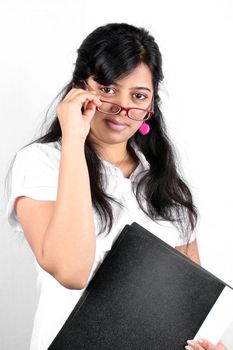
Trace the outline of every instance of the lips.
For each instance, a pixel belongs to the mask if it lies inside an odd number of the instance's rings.
[[[128,124],[123,122],[124,121],[120,121],[116,119],[110,118],[106,119],[106,121],[107,121],[117,125],[121,125],[128,126]]]
[[[114,119],[105,119],[107,126],[112,130],[117,131],[121,131],[125,130],[128,126],[129,125],[123,122],[118,121]]]

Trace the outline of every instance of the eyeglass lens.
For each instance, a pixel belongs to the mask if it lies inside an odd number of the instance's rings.
[[[98,107],[98,110],[101,112],[109,114],[117,114],[119,113],[121,108],[118,106],[110,103],[102,102],[101,106]],[[128,113],[129,117],[136,120],[142,120],[147,116],[148,112],[138,109],[130,109]]]

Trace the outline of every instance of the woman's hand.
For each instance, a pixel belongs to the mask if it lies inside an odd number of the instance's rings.
[[[72,88],[67,94],[64,99],[60,102],[57,108],[57,114],[60,124],[62,132],[62,139],[68,139],[72,138],[76,140],[80,139],[84,142],[90,130],[90,123],[95,113],[97,106],[101,105],[101,102],[97,96],[95,91],[86,91],[82,89],[78,88]],[[83,112],[81,111],[83,106]]]
[[[212,343],[205,339],[200,339],[196,340],[188,340],[187,343],[189,345],[185,346],[185,349],[190,350],[227,350],[227,349],[222,342],[220,342],[216,345],[213,345]]]

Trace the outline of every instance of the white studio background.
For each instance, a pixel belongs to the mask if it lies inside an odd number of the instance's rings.
[[[164,81],[161,87],[162,109],[171,138],[176,145],[183,172],[193,193],[195,201],[201,216],[198,227],[198,239],[202,265],[229,284],[233,286],[233,242],[232,231],[233,189],[232,181],[233,177],[232,154],[233,147],[232,128],[233,109],[232,105],[233,59],[233,3],[229,0],[187,0],[121,1],[113,2],[102,0],[97,1],[51,0],[0,0],[0,74],[0,111],[1,125],[0,134],[1,170],[1,187],[3,191],[6,172],[16,151],[31,140],[38,131],[49,104],[71,77],[77,49],[87,34],[98,26],[111,22],[123,22],[146,27],[151,32],[158,44],[163,56]],[[1,350],[28,350],[33,317],[38,299],[35,271],[32,264],[31,250],[24,239],[13,232],[5,220],[6,194],[0,204],[1,221],[0,252],[0,346]],[[228,336],[228,343],[233,342]]]

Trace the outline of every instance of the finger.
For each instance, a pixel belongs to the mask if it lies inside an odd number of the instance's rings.
[[[80,93],[77,95],[75,95],[69,98],[66,102],[71,103],[77,104],[81,107],[85,106],[86,105],[90,102],[92,102],[97,106],[101,105],[101,102],[98,97],[93,95],[94,94]]]
[[[82,94],[89,95],[97,96],[97,92],[95,91],[90,91],[86,92],[86,91],[80,88],[72,88],[66,95],[63,100],[66,101],[64,100],[69,100]]]
[[[216,345],[215,345],[206,339],[198,339],[197,341],[205,348],[203,349],[212,350],[226,350],[226,349],[222,342],[220,342]]]
[[[94,103],[96,106],[100,106],[102,103],[97,96],[92,95],[80,94],[78,98],[76,97],[73,99],[76,99],[77,98],[78,102],[80,102],[82,106],[87,102],[87,104],[90,102]]]
[[[82,88],[80,87],[75,86],[73,87],[72,88],[69,92],[73,91],[71,92],[78,92],[76,91],[80,92],[84,92],[83,91],[90,93],[97,94],[97,91],[93,90],[87,90],[84,88]]]
[[[224,344],[220,341],[217,345],[217,350],[227,350],[227,349]]]
[[[187,347],[184,347],[188,350],[222,350],[226,350],[225,346],[221,342],[216,345],[213,344],[209,341],[205,339],[199,339],[197,340],[189,340],[187,341],[188,345]]]
[[[94,115],[96,110],[96,106],[93,102],[89,102],[86,106],[86,108],[85,108],[83,113],[83,117],[87,118],[89,121],[90,123],[90,121]]]
[[[202,345],[198,342],[195,340],[187,340],[187,344],[189,344],[185,346],[185,349],[188,350],[206,350],[206,348],[202,347]]]

